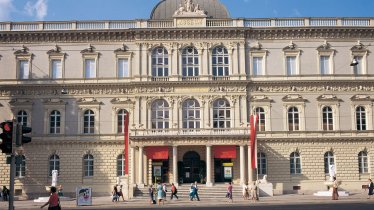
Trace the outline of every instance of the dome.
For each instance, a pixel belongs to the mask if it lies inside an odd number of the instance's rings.
[[[175,12],[179,9],[180,5],[184,5],[185,0],[162,0],[156,5],[152,11],[150,18],[151,19],[155,20],[172,19]],[[229,13],[224,5],[218,0],[193,0],[194,5],[195,4],[199,4],[200,8],[205,11],[207,12],[207,17],[210,18],[221,19],[230,18]]]

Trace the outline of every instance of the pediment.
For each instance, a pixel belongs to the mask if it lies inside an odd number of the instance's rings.
[[[130,99],[126,98],[113,98],[111,101],[112,104],[120,104],[124,105],[127,104],[135,104],[135,102]]]
[[[317,48],[318,51],[323,52],[331,52],[336,50],[332,48],[331,44],[326,41],[325,40],[324,44],[323,44],[318,47]]]
[[[103,103],[99,101],[95,98],[81,98],[77,100],[77,104],[80,105],[100,105]]]
[[[353,100],[351,101],[373,101],[373,99],[368,95],[355,95],[349,99]]]
[[[12,106],[31,106],[33,105],[33,101],[29,99],[13,99],[8,103]]]
[[[284,97],[282,99],[283,102],[304,102],[308,101],[301,96],[302,95],[296,94],[291,94],[287,95]]]
[[[326,95],[322,95],[318,97],[317,96],[317,101],[321,101],[328,102],[326,101],[330,102],[335,101],[333,102],[340,101],[342,100],[340,99],[335,95],[329,94],[324,94]]]
[[[68,103],[63,100],[59,99],[45,99],[43,102],[44,105],[50,105],[54,106],[61,105],[65,105]]]
[[[250,101],[253,102],[272,102],[273,100],[267,96],[263,95],[259,95],[255,96],[251,96]]]

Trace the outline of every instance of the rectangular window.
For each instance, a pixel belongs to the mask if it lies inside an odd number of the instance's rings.
[[[263,58],[261,57],[253,57],[253,72],[254,76],[263,75],[264,75],[263,68],[262,69],[263,65]]]
[[[297,74],[296,61],[296,56],[288,56],[286,57],[287,67],[287,75],[292,76],[290,75],[295,75]]]
[[[85,62],[85,78],[95,78],[96,76],[96,64],[94,59],[86,59]]]
[[[354,74],[356,75],[360,75],[364,73],[363,70],[363,56],[354,56],[354,58],[357,63],[357,65],[353,66]]]
[[[52,79],[61,79],[62,77],[62,61],[60,60],[52,60]]]
[[[120,58],[122,59],[118,59],[118,78],[122,78],[129,77],[129,66],[128,59],[124,59]]]
[[[330,74],[330,64],[329,66],[330,60],[330,56],[320,56],[320,71],[321,75],[325,75]]]
[[[19,63],[19,79],[29,79],[30,74],[29,63],[27,60],[20,60]]]

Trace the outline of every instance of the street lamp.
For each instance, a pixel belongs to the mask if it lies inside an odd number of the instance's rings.
[[[357,66],[359,63],[356,58],[354,58],[351,63],[350,66]]]

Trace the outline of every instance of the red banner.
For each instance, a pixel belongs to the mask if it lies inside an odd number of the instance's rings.
[[[155,146],[153,147],[145,147],[145,149],[148,159],[157,160],[168,160],[168,146]]]
[[[234,145],[218,145],[214,146],[214,158],[227,159],[235,159],[236,157],[236,146]]]
[[[251,168],[253,169],[257,168],[257,153],[256,136],[257,124],[258,116],[256,115],[251,115],[250,118],[250,138],[251,156]]]
[[[129,114],[127,111],[125,115],[124,130],[124,148],[125,164],[125,175],[129,174],[128,173],[128,169],[129,167],[128,160],[129,142],[128,126],[129,124]]]

